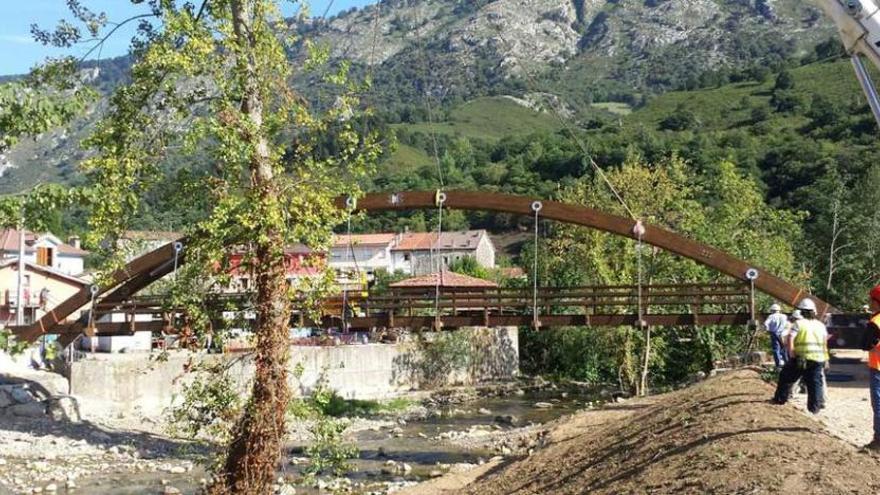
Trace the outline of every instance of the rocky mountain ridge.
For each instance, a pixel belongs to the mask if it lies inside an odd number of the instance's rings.
[[[559,106],[576,110],[595,101],[619,100],[635,95],[685,87],[706,71],[768,63],[794,55],[833,34],[833,29],[816,6],[797,0],[383,0],[366,8],[347,11],[326,20],[292,20],[288,28],[330,47],[334,58],[351,60],[358,71],[373,70],[375,94],[369,103],[385,108],[405,106],[422,107],[427,94],[439,108],[483,95],[507,95],[528,100],[537,93],[560,102]],[[14,191],[38,182],[76,180],[75,163],[84,155],[77,145],[100,113],[92,111],[70,127],[24,142],[0,160],[0,190]],[[106,91],[122,79],[127,58],[94,63],[95,77]],[[301,80],[301,92],[313,90],[310,80]]]

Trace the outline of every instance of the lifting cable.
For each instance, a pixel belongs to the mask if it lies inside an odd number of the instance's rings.
[[[432,264],[436,268],[434,302],[434,326],[437,331],[442,330],[442,323],[440,313],[440,294],[441,280],[443,272],[442,260],[438,253],[440,246],[440,238],[442,234],[443,207],[446,201],[447,197],[446,193],[438,189],[435,193],[435,203],[438,208],[437,237],[435,242],[431,244],[432,260]]]
[[[539,213],[543,207],[542,201],[535,201],[531,204],[531,208],[534,213],[534,244],[532,280],[533,278],[532,309],[533,320],[532,324],[535,329],[540,328],[541,324],[539,317],[537,297],[538,281],[538,259],[539,237]]]
[[[347,261],[352,261],[354,266],[354,273],[358,284],[362,279],[353,244],[351,222],[352,224],[352,214],[357,206],[357,201],[355,197],[349,196],[345,201],[347,213],[347,229],[346,233],[347,237],[346,255],[344,261],[347,265]],[[346,310],[348,306],[348,286],[344,283],[342,294],[342,330],[347,331],[347,314]],[[352,308],[352,316],[355,314]]]
[[[644,317],[643,292],[643,271],[642,252],[644,247],[643,240],[646,230],[642,222],[638,219],[633,229],[633,233],[637,238],[636,250],[637,266],[637,306],[638,326],[642,328],[647,326]]]
[[[91,296],[91,300],[89,311],[87,329],[87,333],[90,337],[95,335],[95,323],[94,314],[95,310],[96,298],[99,292],[99,289],[97,285],[92,285],[88,288]]]

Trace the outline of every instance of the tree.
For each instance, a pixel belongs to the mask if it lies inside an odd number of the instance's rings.
[[[483,279],[490,279],[490,273],[486,268],[480,265],[475,257],[471,256],[465,256],[456,259],[449,264],[448,269],[449,271]]]
[[[774,90],[789,90],[794,88],[795,84],[794,78],[791,73],[787,70],[782,70],[776,77],[774,86]]]
[[[666,130],[681,131],[693,128],[697,123],[696,115],[683,104],[679,104],[676,108],[673,113],[668,116],[660,122],[660,130]]]
[[[676,157],[650,165],[637,155],[631,155],[620,168],[605,173],[636,217],[648,224],[660,226],[707,243],[741,258],[749,260],[777,275],[792,278],[795,274],[794,248],[801,242],[800,216],[786,211],[777,210],[765,204],[759,185],[752,179],[741,174],[731,162],[717,163],[712,175],[696,176],[691,165]],[[579,284],[630,285],[638,280],[638,244],[628,238],[561,224],[553,232],[540,255],[542,280],[551,280],[563,276]],[[721,345],[731,346],[737,333],[701,328],[691,348],[685,350],[668,342],[671,332],[637,332],[625,327],[611,340],[612,345],[599,360],[610,359],[614,364],[595,365],[591,369],[616,370],[617,380],[631,390],[641,393],[647,384],[639,375],[646,365],[655,373],[662,372],[665,382],[711,366]],[[720,275],[695,262],[642,246],[643,283],[679,283],[716,281]],[[608,212],[625,215],[626,211],[600,178],[584,178],[559,193],[562,202],[587,205]],[[604,346],[608,345],[607,337],[597,334],[595,338]],[[557,363],[573,361],[555,355]],[[577,352],[583,353],[582,341]]]
[[[305,41],[305,70],[315,70],[338,93],[321,114],[288,86],[294,71],[286,55],[293,41],[285,35],[286,25],[275,0],[204,0],[200,3],[151,1],[141,21],[129,83],[118,88],[110,98],[110,108],[86,143],[95,153],[80,166],[89,179],[90,193],[102,199],[92,206],[90,241],[117,237],[140,211],[142,197],[162,183],[164,154],[173,146],[192,156],[210,156],[212,169],[190,185],[194,198],[210,198],[207,212],[192,226],[186,252],[187,264],[172,288],[173,303],[188,303],[195,332],[210,330],[210,314],[197,312],[201,292],[215,281],[222,281],[233,251],[242,255],[256,283],[251,303],[255,312],[255,374],[250,397],[232,428],[232,438],[211,493],[270,493],[285,431],[285,411],[290,401],[288,332],[292,297],[313,299],[328,289],[327,284],[287,287],[285,246],[298,241],[320,250],[330,245],[333,227],[344,218],[332,200],[339,195],[358,195],[358,186],[379,153],[375,138],[358,132],[357,93],[365,88],[348,81],[348,63],[327,70],[328,50]],[[54,34],[35,30],[48,42],[68,46],[85,38],[63,20]],[[85,23],[94,36],[108,23],[105,15],[89,15],[78,0],[68,0],[75,18]]]

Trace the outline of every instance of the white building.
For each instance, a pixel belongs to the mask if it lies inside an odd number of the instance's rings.
[[[437,270],[436,265],[439,261],[441,269],[445,269],[457,259],[468,256],[475,258],[482,267],[491,268],[495,266],[495,248],[486,230],[473,230],[471,231],[445,232],[441,234],[408,232],[399,234],[384,233],[376,234],[343,235],[336,238],[330,253],[329,266],[335,270],[340,284],[351,288],[362,286],[364,282],[373,281],[376,270],[383,269],[390,273],[400,271],[412,275],[423,275]]]
[[[373,281],[375,272],[380,269],[393,272],[391,264],[392,248],[396,243],[397,235],[389,233],[381,233],[379,234],[360,234],[336,236],[330,251],[329,266],[335,271],[338,283],[345,288],[361,288],[365,282]]]
[[[24,230],[24,261],[40,267],[44,267],[66,275],[75,276],[81,275],[84,270],[84,260],[88,252],[81,249],[78,237],[70,237],[70,244],[65,243],[51,233],[38,234]],[[1,229],[0,234],[0,260],[18,259],[20,247],[19,243],[20,233],[17,229]]]
[[[391,271],[399,270],[412,275],[423,275],[445,270],[455,261],[464,257],[474,257],[480,266],[487,268],[495,268],[495,248],[486,230],[471,230],[469,231],[444,232],[439,235],[435,233],[406,233],[398,235],[395,245],[392,249]]]

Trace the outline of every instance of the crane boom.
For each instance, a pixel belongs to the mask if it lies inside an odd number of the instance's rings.
[[[861,57],[867,58],[880,70],[880,10],[874,0],[820,0],[820,4],[826,13],[836,24],[839,34],[847,52],[850,56],[859,82],[865,94],[875,119],[880,127],[880,98],[875,87],[863,62]]]

